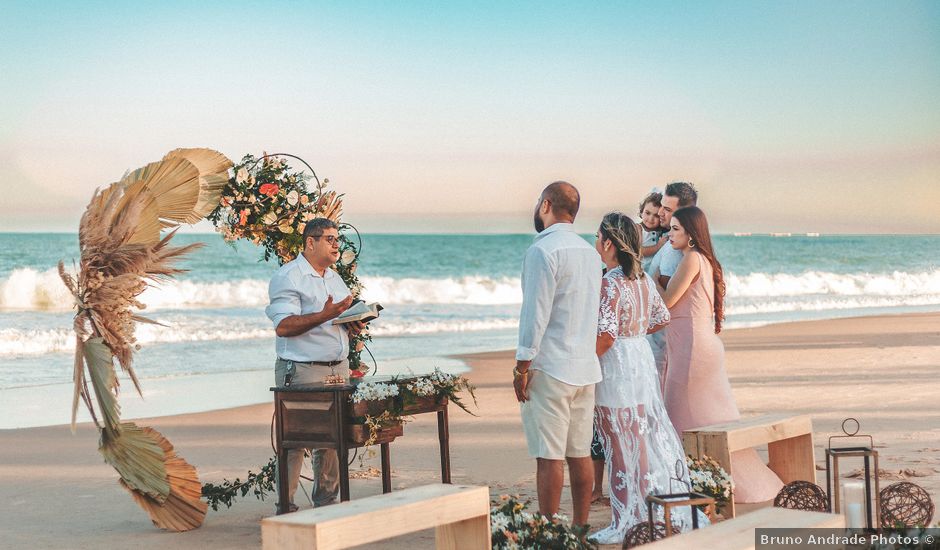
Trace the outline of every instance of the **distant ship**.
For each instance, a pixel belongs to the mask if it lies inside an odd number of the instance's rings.
[[[770,233],[770,236],[775,237],[789,237],[793,235],[789,232],[776,232],[774,233]]]
[[[734,231],[733,236],[738,237],[748,236],[752,236],[752,233],[750,232],[735,232]]]
[[[807,238],[808,237],[819,237],[820,235],[820,233],[816,232],[810,232],[806,233]]]

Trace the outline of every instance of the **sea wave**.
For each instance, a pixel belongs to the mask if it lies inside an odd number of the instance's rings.
[[[898,271],[878,274],[860,273],[841,274],[828,272],[810,271],[801,274],[767,273],[759,272],[743,275],[727,274],[727,296],[730,302],[767,300],[768,305],[777,299],[805,299],[802,308],[813,309],[844,309],[846,303],[880,302],[889,301],[898,305],[918,305],[940,303],[940,270],[912,272]],[[364,298],[387,305],[406,304],[502,305],[521,303],[521,291],[519,278],[474,276],[431,279],[363,276],[362,281],[365,287]],[[267,280],[252,279],[212,282],[183,279],[149,287],[140,298],[149,310],[188,309],[262,308],[268,303]],[[75,302],[54,270],[40,271],[28,268],[19,268],[0,280],[0,310],[49,311],[67,311]]]
[[[910,296],[940,296],[940,269],[930,271],[910,272],[897,271],[877,274],[862,273],[839,274],[828,272],[810,271],[799,274],[773,273],[757,272],[741,276],[729,274],[726,281],[728,297],[775,297],[816,295],[884,297],[891,296],[901,297]]]
[[[488,305],[512,304],[522,302],[519,278],[493,278],[475,276],[435,279],[376,277],[361,277],[366,290],[364,297],[371,301],[378,301],[385,305],[398,304],[455,304]],[[215,282],[201,282],[183,279],[166,282],[148,287],[139,299],[150,310],[168,309],[245,308],[264,307],[268,302],[268,280],[249,279]],[[60,279],[56,270],[38,271],[27,267],[14,270],[8,277],[0,280],[0,310],[64,311],[73,307],[74,300]]]
[[[238,320],[226,319],[224,323],[204,317],[199,319],[182,318],[177,322],[167,322],[161,319],[165,326],[147,324],[138,326],[136,333],[138,343],[144,346],[157,344],[174,343],[263,339],[273,341],[274,333],[266,319],[252,320]],[[380,320],[371,329],[372,335],[378,337],[403,336],[450,332],[465,332],[510,329],[515,329],[519,323],[516,319],[498,318],[458,319],[425,321],[419,320]],[[70,327],[63,326],[59,328],[33,330],[12,328],[0,329],[0,357],[30,356],[74,351],[75,337]]]

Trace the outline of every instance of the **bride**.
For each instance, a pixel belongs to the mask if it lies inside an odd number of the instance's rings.
[[[597,343],[597,350],[603,373],[603,381],[596,385],[595,427],[602,439],[610,483],[609,493],[612,510],[612,524],[590,536],[591,540],[603,544],[622,543],[628,528],[648,519],[645,497],[652,493],[669,493],[685,490],[689,475],[683,474],[683,484],[670,480],[676,473],[676,462],[680,461],[685,472],[684,452],[679,438],[666,412],[652,352],[645,335],[663,328],[669,321],[669,313],[651,278],[645,275],[641,268],[640,235],[637,225],[626,215],[616,212],[605,215],[597,234],[596,247],[608,269],[602,281]],[[672,516],[679,530],[686,530],[691,525],[691,515],[686,512]]]

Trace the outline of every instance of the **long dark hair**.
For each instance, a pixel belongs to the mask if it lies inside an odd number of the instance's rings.
[[[628,216],[620,212],[612,212],[605,215],[600,226],[599,231],[602,237],[612,242],[617,252],[617,258],[626,278],[633,280],[646,276],[642,269],[642,258],[640,254],[640,233],[636,223]]]
[[[715,255],[706,216],[702,210],[696,206],[691,206],[677,209],[673,214],[673,218],[677,220],[689,236],[691,246],[705,257],[712,267],[714,286],[714,304],[715,334],[720,333],[724,314],[723,300],[725,295],[726,287],[724,282],[722,266]]]

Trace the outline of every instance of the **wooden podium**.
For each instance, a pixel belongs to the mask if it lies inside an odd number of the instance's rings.
[[[286,512],[289,502],[287,484],[287,449],[332,448],[337,450],[339,467],[340,500],[349,501],[348,449],[362,447],[369,430],[361,424],[355,424],[350,397],[357,387],[353,384],[331,385],[312,383],[270,388],[274,393],[275,419],[275,443],[278,465],[278,514]],[[421,406],[406,407],[404,415],[409,415],[433,412],[437,413],[442,483],[451,484],[449,445],[448,400],[444,397],[439,401],[426,403]],[[380,435],[376,442],[380,445],[383,493],[391,492],[391,475],[389,442],[401,434],[403,429],[399,426]]]

